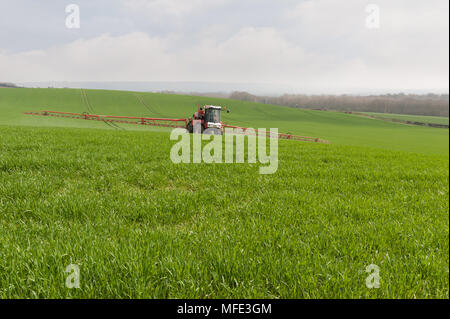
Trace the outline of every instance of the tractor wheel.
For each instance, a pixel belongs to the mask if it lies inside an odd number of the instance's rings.
[[[192,122],[189,122],[186,127],[186,128],[191,135],[193,133],[193,129]]]

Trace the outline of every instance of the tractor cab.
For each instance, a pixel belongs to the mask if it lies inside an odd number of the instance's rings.
[[[219,106],[206,105],[208,106],[205,106],[204,115],[205,128],[213,128],[222,129],[221,114],[221,109],[223,109]]]
[[[194,120],[201,121],[201,132],[207,129],[211,129],[215,131],[214,135],[215,134],[222,134],[223,124],[221,120],[221,114],[222,106],[206,105],[204,107],[199,107],[198,111],[194,113],[192,118],[188,120],[187,127],[186,127],[191,134],[193,131]]]

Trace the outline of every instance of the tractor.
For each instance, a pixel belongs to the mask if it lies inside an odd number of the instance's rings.
[[[193,114],[192,118],[189,118],[187,122],[186,128],[190,133],[194,133],[194,121],[200,121],[201,125],[201,133],[203,134],[206,129],[211,134],[217,135],[221,135],[223,132],[223,124],[221,120],[221,114],[222,106],[206,105],[203,107],[199,107],[198,111]],[[229,110],[226,111],[229,113]]]
[[[221,122],[221,113],[222,109],[230,113],[225,107],[210,105],[206,105],[202,107],[198,106],[198,111],[193,114],[192,118],[180,118],[176,119],[168,118],[158,118],[104,115],[98,115],[86,113],[75,113],[55,111],[38,111],[26,112],[23,114],[39,116],[67,118],[85,120],[89,120],[102,121],[116,129],[123,128],[114,123],[126,124],[145,125],[161,127],[182,128],[186,128],[191,133],[196,132],[196,133],[220,135],[224,134],[224,128],[230,128],[235,129],[239,132],[247,134],[254,135],[256,131],[252,129],[248,131],[248,129],[243,127],[235,126]],[[276,137],[280,139],[296,140],[320,143],[329,143],[329,141],[323,140],[318,138],[279,133],[275,134],[270,134],[270,138]],[[198,132],[194,124],[201,124]]]

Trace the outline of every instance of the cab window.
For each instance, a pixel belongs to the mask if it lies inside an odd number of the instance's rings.
[[[220,123],[220,110],[218,109],[208,109],[206,113],[206,118],[207,122],[216,123]]]

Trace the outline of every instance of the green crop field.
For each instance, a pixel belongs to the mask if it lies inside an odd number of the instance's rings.
[[[449,298],[449,130],[405,125],[346,114],[296,109],[215,98],[113,91],[61,89],[0,89],[0,298],[352,298]],[[231,112],[222,116],[225,123],[256,128],[276,128],[283,132],[329,139],[331,145],[279,140],[279,169],[274,175],[260,175],[258,169],[263,164],[174,164],[170,159],[171,142],[167,129],[119,124],[115,128],[100,122],[22,115],[24,111],[48,110],[99,114],[182,118],[191,115],[197,104],[226,105]],[[66,288],[66,266],[76,264],[80,269],[80,289]],[[366,288],[366,267],[372,264],[380,267],[380,288]]]
[[[449,117],[427,116],[410,115],[402,114],[379,113],[369,112],[363,112],[366,114],[376,117],[390,120],[392,119],[397,120],[414,122],[429,123],[434,124],[449,125]]]
[[[427,154],[448,154],[449,131],[444,129],[431,129],[423,127],[406,126],[357,116],[332,112],[323,112],[311,110],[303,110],[224,99],[200,97],[116,91],[85,90],[89,105],[83,99],[81,90],[69,89],[0,89],[0,125],[71,127],[112,129],[103,122],[72,120],[37,117],[21,114],[26,111],[52,110],[56,111],[112,115],[184,118],[192,115],[198,104],[214,104],[226,106],[231,112],[223,114],[223,122],[247,127],[278,128],[280,132],[324,138],[334,144],[416,152]],[[143,129],[136,126],[120,126],[128,130]]]

